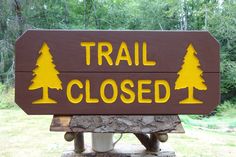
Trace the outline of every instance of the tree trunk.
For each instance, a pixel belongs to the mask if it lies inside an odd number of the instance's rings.
[[[0,0],[0,18],[1,16],[0,21],[0,40],[3,39],[5,31],[7,30],[7,22],[6,24],[7,20],[6,15],[4,13],[5,9],[4,11],[4,7],[5,7],[2,0]]]
[[[69,22],[68,17],[69,15],[67,1],[66,0],[62,3],[64,3],[64,14],[65,24],[68,24]]]
[[[22,8],[20,2],[20,0],[14,0],[13,5],[14,5],[14,9],[17,17],[17,21],[19,26],[19,35],[22,35],[24,31],[24,23],[22,15]]]
[[[188,11],[187,6],[186,2],[187,4],[186,0],[184,0],[183,3],[183,30],[187,30],[188,25],[187,21]]]
[[[193,87],[191,86],[192,87],[188,87],[188,98],[193,100],[194,99],[193,94]]]
[[[43,98],[41,99],[45,100],[49,99],[48,94],[48,87],[43,87]]]
[[[82,1],[84,2],[84,29],[88,28],[87,27],[87,21],[86,8],[87,8],[86,5],[86,0]]]
[[[203,29],[207,30],[207,28],[208,22],[207,24],[208,12],[206,5],[205,7],[205,19],[204,24],[205,22],[205,28]]]
[[[94,10],[94,14],[95,20],[96,28],[100,29],[100,25],[99,20],[97,16],[96,6],[94,1],[92,1],[93,8]]]

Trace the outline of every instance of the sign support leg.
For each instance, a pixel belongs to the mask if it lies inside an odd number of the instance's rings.
[[[84,145],[84,137],[83,133],[79,132],[77,133],[75,133],[74,144],[74,149],[75,153],[81,153],[85,150]]]
[[[148,151],[155,152],[159,152],[160,150],[159,146],[160,144],[160,143],[156,136],[154,135],[156,134],[151,133],[150,136],[150,141],[149,139],[150,143],[149,144],[150,146]]]
[[[159,152],[160,150],[159,145],[159,141],[156,135],[153,133],[150,134],[150,138],[148,135],[141,133],[136,133],[134,134],[146,149],[148,151],[155,152]]]

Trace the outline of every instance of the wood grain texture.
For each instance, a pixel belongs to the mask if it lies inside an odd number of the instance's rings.
[[[219,72],[219,45],[215,39],[206,31],[76,31],[44,30],[29,30],[18,39],[16,43],[16,71],[26,71],[31,72],[34,68],[39,52],[43,42],[47,43],[49,47],[55,63],[60,72],[132,72],[177,72],[181,67],[186,50],[189,44],[192,43],[197,51],[197,55],[200,61],[202,69],[206,72]],[[97,45],[91,49],[91,65],[87,66],[85,62],[85,48],[79,44],[83,41],[87,41],[102,42],[106,41],[111,43],[113,47],[113,51],[111,54],[111,58],[115,60],[120,45],[122,41],[126,42],[133,61],[134,58],[134,41],[141,43],[146,40],[147,44],[148,58],[157,62],[156,66],[145,66],[141,65],[137,66],[128,66],[126,62],[121,62],[120,66],[110,66],[105,62],[101,67],[97,63]],[[141,54],[141,44],[139,47]]]
[[[184,130],[181,124],[180,118],[176,115],[150,116],[81,116],[76,115],[72,116],[68,116],[67,120],[70,119],[70,123],[64,122],[65,116],[54,116],[49,130],[53,131],[74,132],[87,132],[110,133],[144,133],[142,134],[151,133],[184,133]]]
[[[49,90],[49,96],[59,102],[56,104],[32,104],[33,101],[42,97],[42,93],[41,89],[33,91],[28,90],[32,77],[32,73],[22,72],[16,72],[16,79],[20,79],[22,81],[16,83],[16,90],[17,90],[15,98],[16,103],[22,107],[27,114],[57,114],[62,115],[83,114],[111,114],[115,115],[126,114],[146,114],[144,115],[151,114],[153,115],[158,114],[206,114],[213,110],[219,102],[220,93],[219,92],[219,73],[208,73],[204,74],[204,78],[208,87],[208,91],[201,91],[195,90],[194,93],[195,97],[203,101],[203,104],[177,104],[188,96],[188,89],[174,90],[174,85],[178,74],[170,73],[151,73],[153,74],[145,73],[100,73],[99,75],[95,73],[64,73],[59,76],[64,83],[63,86],[63,90]],[[124,104],[120,98],[121,91],[120,90],[116,101],[111,104],[105,104],[100,97],[100,85],[102,81],[109,78],[116,80],[118,86],[121,81],[128,78],[136,82],[141,79],[160,80],[166,80],[169,82],[171,91],[171,97],[166,103],[162,104],[151,103],[149,104],[139,103],[137,99],[137,84],[133,89],[136,94],[136,98],[134,102],[130,104]],[[84,98],[81,103],[73,104],[68,101],[66,94],[67,83],[73,79],[80,79],[83,83],[87,79],[89,79],[91,83],[91,96],[99,99],[99,103],[93,104],[86,103]],[[145,86],[145,88],[150,88],[153,92],[144,94],[144,98],[150,98],[154,102],[154,89],[153,84]],[[72,94],[77,97],[79,93],[84,93],[84,89],[80,89],[76,88],[72,88]],[[107,88],[106,92],[108,97],[111,97],[112,89]],[[162,96],[166,93],[163,87],[160,91]]]
[[[208,114],[220,103],[220,90],[219,85],[220,81],[219,68],[219,45],[209,32],[203,31],[97,31],[43,30],[28,30],[17,40],[15,49],[16,53],[16,83],[15,102],[28,114],[46,114],[69,115],[77,114],[84,115],[132,115],[179,114]],[[194,46],[194,52],[193,59],[197,57],[196,66],[196,70],[200,66],[197,72],[202,76],[197,79],[205,81],[207,88],[193,91],[195,97],[204,103],[200,104],[180,104],[180,101],[188,97],[188,88],[175,90],[175,83],[178,76],[177,74],[182,67],[189,43]],[[103,59],[103,65],[98,65],[98,42],[108,42],[112,45],[111,60],[115,62],[121,43],[125,41],[132,61],[132,65],[128,65],[126,61],[121,61],[119,65],[110,65]],[[69,101],[66,92],[68,83],[74,79],[79,79],[83,84],[87,80],[91,82],[90,94],[100,101],[96,104],[91,104],[85,101],[84,89],[72,88],[72,94],[75,98],[81,92],[84,96],[81,102],[74,104]],[[112,79],[116,82],[119,89],[117,99],[109,105],[100,98],[100,84],[107,79]],[[168,82],[170,86],[170,98],[167,102],[160,104],[154,103],[154,97],[159,93],[154,93],[154,86],[153,84],[155,80],[164,80]],[[121,91],[120,86],[121,82],[126,79],[131,79],[134,83],[133,90],[136,96],[135,100],[129,104],[125,104],[120,98]],[[137,96],[137,80],[151,80],[151,85],[146,86],[152,90],[150,94],[144,94],[144,98],[148,98],[152,99],[152,103],[146,104],[139,102]],[[29,89],[33,79],[39,74],[34,71],[47,63],[55,74],[50,76],[47,72],[47,67],[40,71],[41,78],[45,75],[49,76],[40,84],[34,85]],[[81,42],[94,42],[95,46],[91,48],[91,64],[86,66],[86,54],[85,47],[81,46]],[[155,66],[144,66],[142,63],[143,56],[142,42],[147,43],[147,59],[157,62]],[[39,67],[39,52],[44,42],[47,43],[49,50],[45,51],[48,60],[46,63],[41,61]],[[139,66],[134,65],[135,55],[135,42],[139,43]],[[52,85],[53,81],[50,82],[53,89],[47,85],[47,81],[54,76],[59,78],[56,79],[57,86]],[[108,97],[112,96],[112,91],[108,88],[105,92]],[[159,92],[164,97],[165,91],[162,87]],[[38,103],[45,103],[43,104],[35,104],[36,99]],[[55,88],[61,89],[62,86],[62,90],[55,90]],[[185,70],[185,75],[189,72]]]

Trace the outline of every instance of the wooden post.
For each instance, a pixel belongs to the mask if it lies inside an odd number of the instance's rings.
[[[134,134],[145,148],[147,149],[145,150],[149,150],[149,139],[148,135],[141,133],[134,133]]]
[[[153,133],[150,134],[150,139],[148,135],[140,133],[135,133],[135,135],[144,146],[145,147],[147,151],[155,152],[159,152],[160,151],[159,146],[159,141],[156,135]]]
[[[149,146],[149,150],[147,151],[155,152],[159,152],[160,150],[159,145],[159,141],[156,136],[155,134],[151,133],[150,135]]]
[[[83,133],[79,132],[77,133],[75,133],[74,144],[74,149],[75,153],[81,153],[85,150],[84,145],[84,137]]]

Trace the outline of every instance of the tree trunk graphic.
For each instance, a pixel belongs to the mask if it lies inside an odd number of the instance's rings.
[[[195,98],[194,98],[193,94],[194,92],[194,88],[195,87],[191,86],[189,87],[188,88],[188,98],[184,99],[185,100],[180,101],[180,104],[202,104],[203,102]]]
[[[50,98],[49,99],[48,92],[48,87],[43,87],[43,92],[42,99],[37,100],[32,103],[35,104],[47,104],[48,103],[53,104],[58,103],[56,101]]]
[[[48,95],[48,87],[43,87],[43,95],[42,99],[45,100],[49,98]]]

